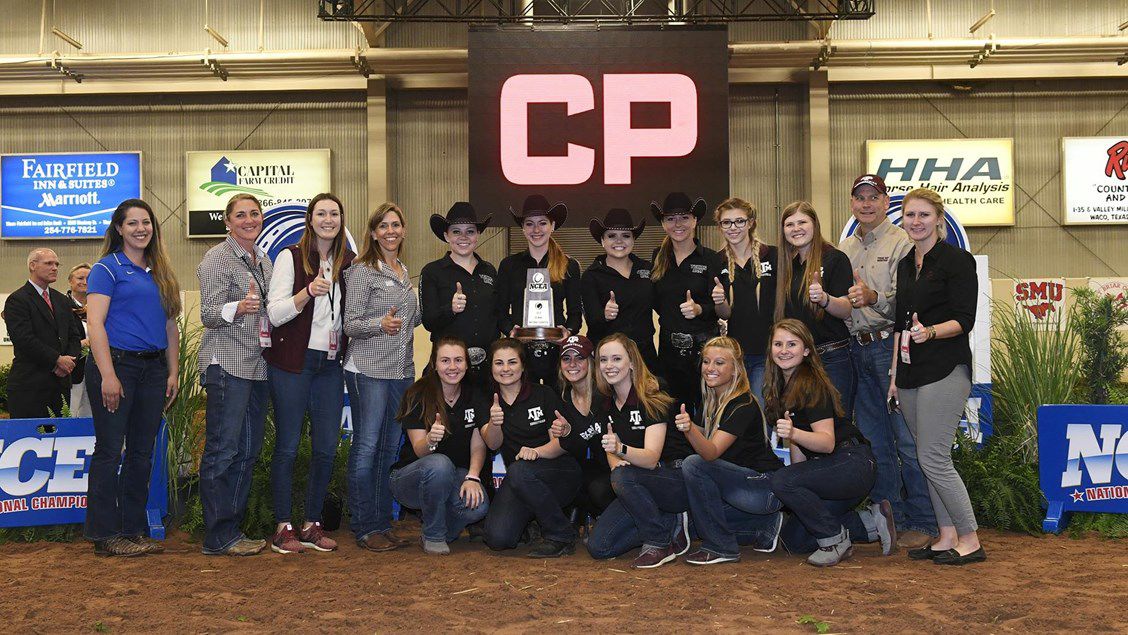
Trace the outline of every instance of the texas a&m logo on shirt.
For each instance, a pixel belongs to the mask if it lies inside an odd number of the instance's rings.
[[[529,425],[536,425],[545,423],[542,406],[537,406],[528,409],[528,421]]]

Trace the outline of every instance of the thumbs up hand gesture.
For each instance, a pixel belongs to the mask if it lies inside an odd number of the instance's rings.
[[[388,335],[396,335],[402,326],[403,320],[396,317],[397,307],[393,306],[381,320],[381,329]]]
[[[249,286],[244,298],[240,300],[236,308],[236,316],[258,313],[261,307],[261,303],[257,284],[252,276],[249,281]]]
[[[871,290],[863,279],[858,269],[854,269],[853,274],[854,284],[848,289],[848,297],[853,308],[861,308],[873,304],[876,300],[876,293],[873,298],[874,302],[871,302]]]
[[[684,402],[681,406],[680,412],[675,417],[675,425],[678,430],[684,433],[689,431],[693,424],[692,420],[687,412]]]
[[[935,336],[935,327],[922,325],[919,320],[918,314],[913,312],[910,333],[911,338],[914,343],[920,344],[934,338]]]
[[[691,292],[687,289],[686,294],[686,301],[679,306],[680,311],[685,319],[693,319],[699,316],[703,311],[702,307],[693,300]]]
[[[809,287],[809,298],[811,303],[816,305],[822,307],[824,303],[824,298],[827,297],[822,285],[821,273],[816,272],[812,279],[812,283]]]
[[[500,405],[498,393],[495,393],[493,397],[493,402],[490,408],[490,417],[489,421],[490,425],[500,427],[503,423],[504,417],[504,413]]]
[[[618,454],[621,443],[617,434],[613,433],[612,425],[608,422],[607,431],[602,437],[601,444],[605,452],[612,454]]]
[[[445,426],[442,425],[439,413],[436,413],[435,420],[427,434],[427,440],[429,445],[436,446],[441,442],[445,435]]]
[[[618,317],[619,311],[619,307],[615,297],[614,291],[611,291],[609,300],[605,305],[604,318],[608,321],[613,321]]]
[[[319,297],[328,294],[331,289],[331,283],[328,279],[328,273],[323,269],[318,276],[308,285],[307,290],[311,297]]]
[[[552,438],[559,438],[568,436],[571,431],[571,427],[569,423],[557,409],[555,412],[555,418],[550,427],[549,431]]]
[[[714,277],[715,286],[712,288],[711,297],[715,305],[723,305],[727,300],[725,290],[718,277]]]
[[[777,419],[776,426],[776,435],[781,439],[791,439],[794,429],[794,425],[792,419],[792,413],[785,411],[783,418]]]
[[[451,304],[452,312],[458,314],[464,311],[467,304],[467,297],[464,293],[460,282],[456,282],[456,290],[452,297]]]

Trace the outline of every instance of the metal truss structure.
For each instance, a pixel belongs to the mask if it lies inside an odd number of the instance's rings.
[[[318,18],[329,21],[410,22],[424,23],[433,22],[487,24],[718,24],[747,21],[796,21],[803,22],[868,19],[874,15],[875,0],[319,0]]]

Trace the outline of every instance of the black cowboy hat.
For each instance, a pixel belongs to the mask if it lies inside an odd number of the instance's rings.
[[[433,213],[430,218],[430,226],[433,232],[440,240],[445,241],[445,234],[451,225],[462,223],[474,224],[480,234],[487,227],[493,215],[487,217],[484,221],[478,222],[476,211],[470,203],[460,201],[453,204],[444,217]]]
[[[630,214],[626,209],[616,208],[608,211],[602,224],[598,219],[592,219],[589,223],[589,228],[592,235],[596,242],[601,242],[605,231],[612,230],[629,230],[636,239],[642,233],[645,226],[645,218],[638,225],[634,225]]]
[[[673,214],[692,214],[697,220],[701,219],[706,209],[706,203],[704,199],[700,198],[693,202],[684,192],[673,192],[667,195],[661,207],[656,202],[652,202],[650,206],[652,213],[660,222],[663,216]]]
[[[567,206],[561,201],[550,207],[547,198],[542,195],[535,194],[526,197],[519,215],[513,208],[509,210],[518,226],[522,224],[524,219],[536,216],[546,216],[554,223],[556,228],[560,228],[565,222],[567,215]]]

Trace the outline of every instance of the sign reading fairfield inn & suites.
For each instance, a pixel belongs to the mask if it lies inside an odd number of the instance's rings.
[[[934,189],[943,197],[946,207],[956,213],[964,226],[1008,226],[1014,224],[1014,180],[1013,139],[998,139],[890,140],[870,140],[866,141],[867,171],[882,176],[891,195],[902,195],[915,188],[924,187]]]
[[[316,194],[331,191],[330,149],[308,150],[230,151],[200,151],[187,153],[187,226],[189,238],[223,237],[226,233],[224,218],[226,203],[232,196],[241,193],[253,194],[265,209],[288,203],[307,204]]]
[[[141,152],[10,154],[0,156],[0,238],[8,239],[81,238],[102,238],[115,208],[124,199],[141,198]]]
[[[1082,224],[1099,225],[1128,224],[1128,136],[1113,137],[1062,138],[1062,169],[1063,225]]]

